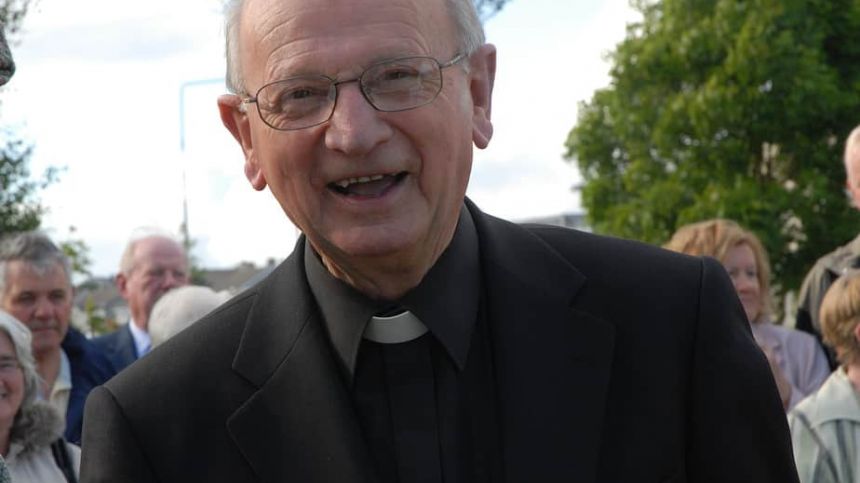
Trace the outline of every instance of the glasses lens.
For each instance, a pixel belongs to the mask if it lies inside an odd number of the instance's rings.
[[[361,86],[363,91],[376,108],[382,111],[399,111],[415,108],[432,102],[441,90],[442,86],[442,79],[439,65],[435,59],[423,57],[415,57],[395,60],[375,65],[366,70],[361,77]]]
[[[323,122],[327,120],[334,104],[332,92],[333,86],[331,81],[324,77],[311,76],[293,78],[269,84],[260,89],[257,95],[257,105],[263,120],[273,128],[281,130],[289,130],[312,126]]]

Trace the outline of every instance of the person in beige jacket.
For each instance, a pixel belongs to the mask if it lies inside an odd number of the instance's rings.
[[[14,483],[53,483],[76,482],[79,471],[80,450],[62,439],[64,425],[60,414],[49,403],[37,399],[38,377],[31,349],[31,337],[29,329],[7,312],[0,310],[0,452],[5,460]]]

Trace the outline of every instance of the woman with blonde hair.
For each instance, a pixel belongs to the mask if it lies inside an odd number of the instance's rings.
[[[819,387],[830,373],[826,357],[815,339],[806,333],[773,324],[771,320],[770,269],[767,254],[757,236],[731,220],[721,219],[712,219],[684,226],[677,230],[665,248],[692,255],[714,257],[723,264],[731,278],[750,323],[754,338],[767,357],[785,409],[788,410]]]
[[[37,399],[39,380],[31,350],[31,335],[29,329],[7,312],[0,310],[0,453],[5,460],[14,483],[50,483],[77,482],[80,458],[80,450],[62,439],[64,426],[61,415],[49,403]]]
[[[801,483],[848,483],[860,481],[860,270],[851,270],[840,277],[830,286],[823,299],[820,310],[820,319],[824,342],[834,348],[840,364],[818,391],[799,403],[789,414],[789,420],[796,463]]]

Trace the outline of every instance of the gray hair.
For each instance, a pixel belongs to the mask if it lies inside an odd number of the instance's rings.
[[[71,286],[71,266],[69,260],[62,250],[55,245],[44,233],[34,231],[12,235],[0,241],[0,294],[5,294],[6,288],[6,273],[9,262],[20,261],[27,263],[39,274],[44,274],[58,265],[64,270],[69,286]]]
[[[37,402],[37,397],[40,379],[37,370],[31,347],[31,334],[28,328],[10,314],[0,309],[0,331],[8,336],[15,350],[17,361],[22,371],[24,380],[24,396],[21,406],[16,413],[10,432],[10,441],[22,440],[28,433],[40,428],[35,427],[43,422],[41,418],[35,417]]]
[[[143,240],[153,238],[160,238],[171,241],[181,247],[183,246],[178,240],[165,231],[153,228],[138,228],[136,232],[129,240],[121,256],[119,269],[122,274],[129,276],[135,267],[134,255],[138,243]],[[187,258],[184,247],[182,250]]]
[[[226,85],[229,91],[235,94],[247,94],[244,78],[241,71],[239,45],[241,16],[245,0],[225,0],[224,13],[225,17],[226,57]],[[473,0],[445,0],[448,4],[450,13],[454,22],[458,35],[459,48],[460,52],[468,56],[485,43],[485,34],[477,12]]]
[[[175,335],[228,300],[230,296],[226,291],[216,292],[210,288],[203,286],[188,285],[172,289],[159,298],[153,307],[149,319],[148,330],[153,348]]]

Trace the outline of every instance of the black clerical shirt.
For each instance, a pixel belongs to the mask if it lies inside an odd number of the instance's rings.
[[[309,244],[305,245],[305,267],[312,292],[321,310],[325,326],[347,385],[351,388],[355,409],[381,483],[456,483],[500,481],[501,460],[492,357],[483,301],[477,234],[470,213],[463,207],[452,242],[417,287],[398,300],[372,300],[329,274]],[[389,309],[393,304],[410,311],[430,330],[419,338],[398,344],[383,344],[363,339],[365,327],[372,316]]]

